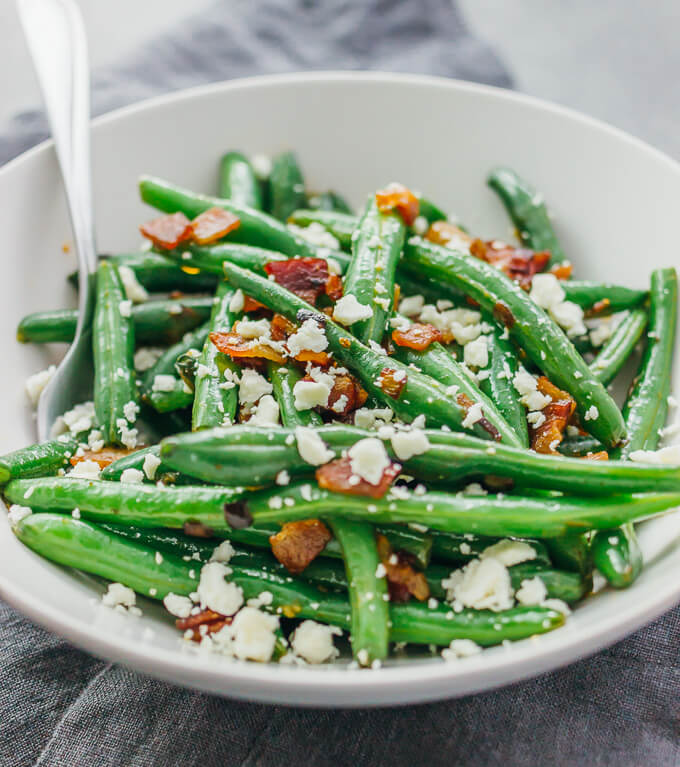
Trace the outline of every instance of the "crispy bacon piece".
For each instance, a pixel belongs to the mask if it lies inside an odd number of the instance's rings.
[[[609,307],[611,303],[610,298],[603,298],[592,305],[585,313],[586,317],[591,317],[596,316],[606,311]]]
[[[507,328],[511,328],[515,324],[516,320],[509,307],[503,302],[496,302],[493,308],[492,313],[495,319]]]
[[[484,261],[498,268],[512,279],[518,281],[522,288],[529,290],[533,275],[545,269],[550,258],[550,251],[535,252],[528,249],[514,247],[497,240],[486,242],[476,238],[470,245],[471,254]]]
[[[379,377],[376,382],[384,393],[395,399],[399,397],[400,394],[407,382],[408,378],[407,374],[403,371],[386,367],[381,370]]]
[[[464,246],[469,246],[473,239],[465,232],[454,224],[446,221],[437,221],[432,224],[424,237],[430,241],[437,244],[454,248],[459,245]]]
[[[476,423],[482,428],[496,441],[501,441],[501,435],[495,427],[483,416]],[[456,395],[456,402],[464,411],[466,415],[474,403],[465,393],[461,392]]]
[[[606,450],[595,452],[590,452],[581,458],[588,460],[609,460],[609,456]]]
[[[391,183],[385,188],[376,192],[375,197],[377,206],[382,213],[388,213],[395,210],[400,214],[405,224],[410,227],[413,224],[419,213],[419,199],[405,186],[398,183]]]
[[[248,313],[268,309],[265,305],[253,298],[247,295],[244,295],[244,303],[242,311],[244,313]]]
[[[392,334],[392,339],[396,345],[413,349],[418,351],[422,351],[428,348],[431,343],[436,342],[440,342],[444,339],[442,332],[430,324],[424,324],[414,323],[404,331],[400,330],[394,330]]]
[[[135,451],[127,449],[107,447],[97,452],[90,450],[85,450],[80,454],[74,454],[70,459],[70,465],[75,466],[80,462],[90,460],[96,462],[102,469],[119,459],[128,455]]]
[[[334,384],[329,395],[327,409],[337,415],[342,416],[346,416],[361,406],[366,402],[368,395],[355,378],[348,374],[340,375],[334,377]],[[342,410],[334,410],[333,407],[342,396],[346,397],[346,401]]]
[[[538,428],[530,427],[531,441],[531,448],[539,453],[550,454],[557,454],[556,448],[564,437],[564,431],[576,407],[575,400],[566,392],[561,390],[549,381],[545,376],[540,376],[537,382],[537,389],[543,394],[551,397],[552,401],[541,411],[546,419]]]
[[[200,245],[206,245],[215,242],[240,226],[240,219],[234,214],[224,209],[217,207],[213,207],[198,215],[192,222],[192,232],[194,241]]]
[[[268,275],[273,275],[275,281],[309,303],[314,305],[320,294],[325,290],[329,277],[327,262],[323,259],[315,258],[300,258],[281,261],[273,261],[266,264],[265,269]]]
[[[245,339],[237,333],[220,331],[209,334],[211,341],[219,351],[228,355],[233,359],[254,358],[270,360],[274,362],[281,363],[285,362],[285,357],[273,348],[260,342],[256,339]]]
[[[409,560],[409,556],[404,552],[394,552],[387,538],[383,534],[378,534],[376,539],[378,555],[386,571],[390,601],[395,602],[408,602],[411,596],[422,602],[430,597],[429,585],[424,573],[415,569]]]
[[[562,262],[564,263],[557,264],[551,267],[550,271],[557,279],[562,280],[566,280],[570,278],[573,270],[572,264],[568,262]]]
[[[299,354],[294,359],[302,363],[310,362],[317,366],[324,367],[328,366],[331,362],[331,358],[329,354],[325,352],[316,352],[309,350],[301,350]]]
[[[192,224],[183,213],[179,212],[174,214],[166,215],[151,220],[140,226],[140,231],[144,237],[148,238],[157,247],[163,249],[172,249],[177,247],[181,243],[188,240],[192,237]]]
[[[271,335],[272,339],[278,341],[283,341],[290,335],[296,332],[297,326],[281,314],[274,314],[270,323]]]
[[[340,275],[330,273],[324,289],[327,296],[333,301],[339,300],[344,294],[342,279]]]
[[[285,523],[277,534],[270,536],[270,544],[274,555],[292,574],[300,574],[308,566],[325,547],[332,537],[330,532],[323,522],[317,519],[310,519]]]
[[[384,470],[379,483],[374,485],[353,474],[349,457],[344,457],[327,463],[316,470],[316,477],[319,487],[339,493],[373,498],[378,499],[385,495],[394,479],[399,475],[401,468],[400,464],[392,463]]]
[[[175,621],[176,627],[182,631],[191,630],[192,632],[191,641],[200,642],[204,635],[215,633],[227,625],[231,624],[232,618],[218,613],[208,609],[205,609],[195,615],[191,615],[186,618],[180,618]],[[201,631],[200,626],[207,626]]]

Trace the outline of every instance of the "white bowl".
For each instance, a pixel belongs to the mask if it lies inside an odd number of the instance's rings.
[[[189,90],[120,110],[93,122],[93,149],[98,242],[102,252],[136,248],[140,241],[136,227],[150,215],[138,199],[135,182],[141,173],[152,173],[198,190],[213,191],[219,154],[231,148],[270,153],[289,147],[297,151],[310,184],[320,189],[332,187],[359,204],[370,191],[395,178],[422,191],[482,235],[508,237],[510,226],[498,200],[485,186],[486,173],[494,164],[510,164],[545,194],[555,214],[558,233],[578,276],[646,287],[651,268],[671,265],[678,259],[677,212],[680,208],[680,165],[618,130],[564,109],[502,90],[434,78],[388,74],[324,73],[253,78]],[[646,524],[641,534],[648,562],[639,580],[626,592],[605,591],[581,604],[561,630],[452,664],[438,658],[396,660],[375,671],[347,671],[346,665],[321,668],[296,668],[231,662],[183,651],[176,632],[156,605],[145,603],[143,619],[124,616],[99,605],[100,588],[92,580],[48,563],[19,544],[10,532],[4,513],[0,519],[0,595],[29,617],[93,653],[174,682],[229,696],[296,705],[358,706],[415,702],[468,694],[550,670],[608,645],[670,608],[680,599],[678,514]],[[24,313],[74,304],[64,278],[74,261],[61,248],[71,238],[52,144],[46,142],[0,169],[0,205],[3,227],[0,333],[7,367],[0,386],[2,397],[0,453],[35,441],[34,427],[23,389],[24,378],[58,357],[59,350],[14,344],[15,324]]]

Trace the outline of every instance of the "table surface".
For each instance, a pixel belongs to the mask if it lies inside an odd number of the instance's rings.
[[[680,101],[675,88],[680,70],[680,19],[676,0],[655,0],[651,4],[630,0],[571,0],[567,3],[550,0],[458,0],[472,31],[494,45],[513,75],[519,90],[581,110],[632,133],[680,159]],[[143,0],[118,0],[114,3],[81,2],[89,37],[93,66],[99,66],[124,57],[126,52],[182,19],[188,13],[197,13],[214,0]],[[0,78],[0,127],[16,111],[39,103],[39,95],[17,18],[14,0],[0,0],[0,46],[4,70],[13,76]]]

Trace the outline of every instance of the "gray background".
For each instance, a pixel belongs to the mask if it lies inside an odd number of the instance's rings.
[[[677,86],[680,63],[680,4],[673,0],[462,0],[458,2],[473,32],[490,42],[503,58],[519,90],[567,105],[605,120],[644,139],[680,159],[680,97]],[[96,66],[119,60],[125,53],[184,17],[208,6],[212,0],[80,0],[89,34],[92,62]],[[0,49],[3,61],[3,73],[0,77],[0,126],[16,111],[37,104],[37,88],[19,28],[13,0],[0,0]]]

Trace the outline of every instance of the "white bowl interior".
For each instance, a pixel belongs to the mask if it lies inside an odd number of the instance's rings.
[[[494,164],[511,165],[542,191],[551,204],[558,233],[579,277],[608,280],[631,286],[646,286],[651,268],[673,265],[676,257],[676,214],[680,201],[680,168],[666,157],[622,133],[562,109],[494,89],[423,77],[345,73],[257,78],[198,89],[129,108],[96,121],[93,130],[94,185],[99,250],[103,252],[137,248],[141,240],[136,227],[151,214],[138,200],[135,181],[141,173],[155,174],[197,190],[214,192],[219,154],[231,148],[270,153],[289,147],[297,150],[310,185],[319,189],[334,188],[359,205],[367,194],[389,180],[398,180],[424,192],[482,236],[510,238],[510,225],[495,195],[486,188],[485,176]],[[439,660],[397,660],[378,671],[348,672],[344,668],[296,669],[229,662],[181,650],[176,631],[149,602],[143,620],[122,616],[98,605],[98,588],[91,580],[51,565],[17,544],[2,514],[0,521],[0,594],[35,619],[95,653],[121,661],[158,676],[227,695],[305,705],[363,705],[408,702],[458,695],[509,682],[565,663],[617,639],[676,603],[680,587],[668,574],[680,565],[680,521],[673,515],[646,525],[642,536],[649,562],[639,581],[629,591],[600,593],[577,609],[564,629],[456,664],[444,664]],[[63,279],[75,261],[61,249],[71,238],[52,146],[42,145],[0,170],[0,193],[5,245],[1,255],[4,277],[0,286],[0,336],[8,369],[2,381],[2,420],[0,453],[35,441],[33,421],[23,390],[24,378],[59,357],[60,349],[20,346],[13,341],[17,320],[27,312],[74,304],[74,295]]]

